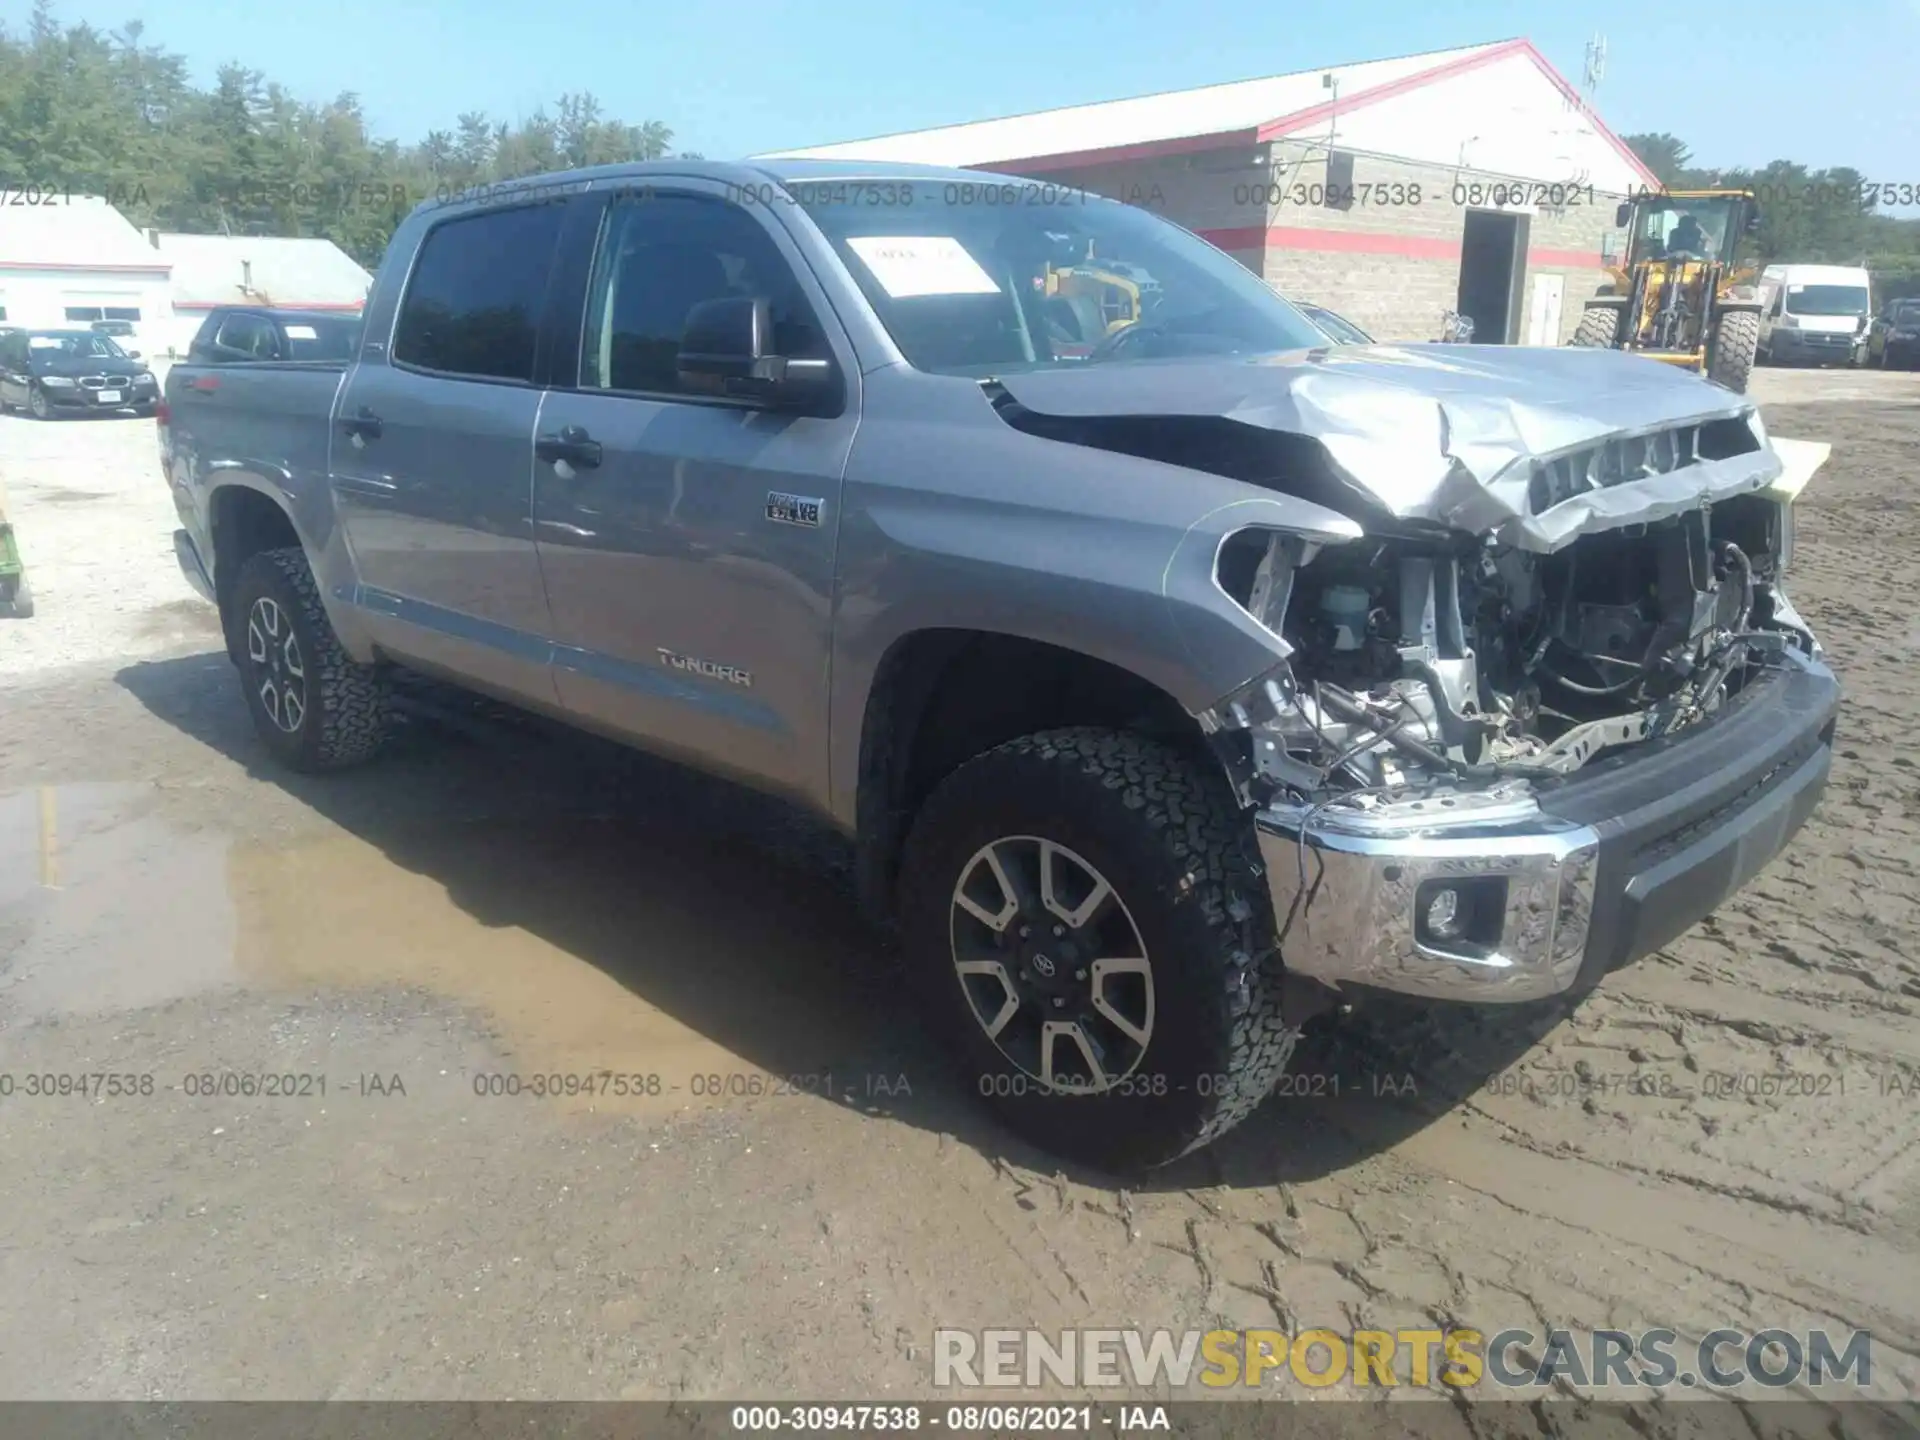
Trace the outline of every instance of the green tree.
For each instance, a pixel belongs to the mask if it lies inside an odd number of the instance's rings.
[[[192,87],[183,58],[148,43],[138,21],[110,35],[83,24],[61,25],[48,0],[37,0],[22,34],[0,26],[0,187],[44,186],[107,197],[136,225],[199,233],[325,236],[367,265],[377,263],[397,222],[421,199],[462,187],[568,167],[657,158],[668,154],[673,132],[660,121],[629,123],[614,117],[590,94],[562,94],[552,108],[511,123],[471,109],[411,146],[370,136],[358,97],[346,92],[321,105],[303,101],[260,72],[233,64],[222,67],[210,89]]]
[[[1689,173],[1690,151],[1683,141],[1666,132],[1632,134],[1621,138],[1666,188],[1685,188],[1685,177]]]
[[[1751,251],[1763,262],[1829,263],[1867,266],[1883,299],[1920,292],[1920,221],[1884,213],[1879,192],[1854,167],[1842,166],[1814,169],[1796,161],[1777,159],[1757,169],[1696,165],[1685,142],[1667,133],[1642,133],[1623,138],[1667,189],[1750,188],[1758,198],[1761,220]]]

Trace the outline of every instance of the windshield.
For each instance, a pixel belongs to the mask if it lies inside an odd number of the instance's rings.
[[[982,181],[791,181],[785,192],[804,207],[839,253],[909,363],[923,371],[974,376],[1194,354],[1258,353],[1321,346],[1325,339],[1306,318],[1223,251],[1139,209],[1049,183]]]
[[[1336,313],[1317,307],[1303,305],[1302,310],[1322,331],[1339,343],[1364,345],[1374,343],[1368,335]]]
[[[1787,289],[1784,309],[1789,313],[1806,316],[1858,316],[1868,313],[1869,295],[1866,287],[1837,285],[1790,285]]]
[[[1717,259],[1726,257],[1737,197],[1712,197],[1691,199],[1674,199],[1643,203],[1639,209],[1633,243],[1635,258],[1672,258]]]
[[[85,332],[43,332],[29,335],[29,347],[32,352],[75,358],[127,358],[124,351],[110,338],[104,335]]]

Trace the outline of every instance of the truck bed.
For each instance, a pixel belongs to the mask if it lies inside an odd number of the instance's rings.
[[[196,551],[204,559],[211,558],[211,526],[205,503],[211,477],[221,471],[222,484],[237,479],[273,494],[327,497],[332,411],[347,368],[346,362],[265,362],[206,365],[176,363],[165,377],[159,433],[162,466]]]

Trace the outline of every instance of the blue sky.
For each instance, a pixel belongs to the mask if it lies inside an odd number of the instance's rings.
[[[1783,155],[1815,166],[1852,163],[1869,181],[1920,184],[1920,0],[1750,0],[1736,8],[1702,4],[1703,25],[1689,31],[1674,0],[1621,0],[1580,7],[1557,0],[1285,0],[969,0],[932,6],[861,0],[753,0],[744,4],[633,5],[629,0],[579,0],[543,5],[520,0],[303,0],[56,0],[57,15],[111,29],[138,17],[152,40],[187,56],[201,84],[227,59],[261,69],[307,100],[357,91],[377,133],[410,141],[476,107],[500,118],[523,116],[565,90],[592,90],[615,116],[668,123],[678,146],[718,158],[1526,35],[1577,84],[1586,38],[1598,27],[1610,46],[1596,107],[1615,131],[1668,130],[1687,140],[1701,163],[1758,164]],[[16,32],[26,23],[31,0],[0,0],[0,21]]]

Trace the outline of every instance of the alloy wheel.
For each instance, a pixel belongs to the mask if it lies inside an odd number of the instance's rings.
[[[958,981],[976,1021],[1007,1060],[1048,1089],[1089,1095],[1106,1091],[1138,1069],[1152,1039],[1155,1009],[1152,967],[1140,931],[1114,887],[1088,860],[1064,846],[1036,836],[1006,836],[980,848],[962,868],[951,902],[952,955]]]
[[[271,598],[263,595],[255,599],[249,611],[247,626],[247,654],[253,670],[252,678],[266,713],[278,729],[289,734],[298,733],[308,711],[303,662],[298,642],[286,612]]]

